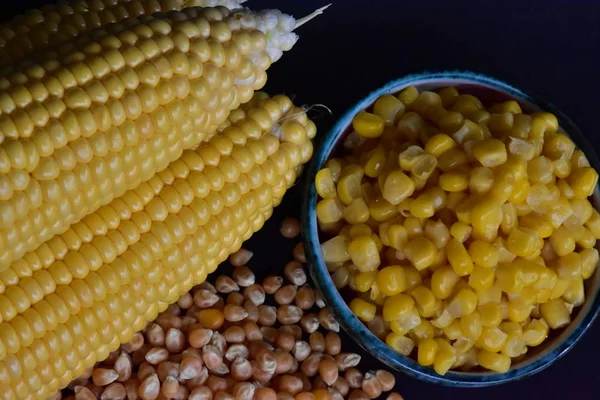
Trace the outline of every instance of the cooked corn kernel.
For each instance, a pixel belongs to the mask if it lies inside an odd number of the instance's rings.
[[[463,222],[458,221],[453,224],[450,229],[450,233],[452,237],[464,243],[469,237],[471,233],[472,229],[469,225]]]
[[[391,204],[396,205],[400,204],[403,200],[411,196],[415,190],[415,184],[413,180],[401,171],[397,170],[390,173],[386,178],[382,192],[382,196]]]
[[[337,194],[339,198],[344,204],[349,205],[355,199],[360,198],[362,194],[360,178],[356,174],[352,174],[341,177],[337,185]]]
[[[457,284],[461,277],[449,266],[445,266],[434,271],[431,278],[431,289],[437,298],[441,299],[445,299],[449,297],[452,293],[456,284]]]
[[[354,118],[352,122],[353,129],[361,136],[367,138],[373,138],[381,136],[383,132],[385,123],[383,119],[379,116],[365,111],[360,111]]]
[[[403,335],[394,332],[390,332],[386,337],[386,344],[400,354],[405,356],[409,356],[412,352],[416,344],[409,338]]]
[[[455,318],[459,318],[463,316],[471,314],[475,310],[477,306],[477,296],[472,290],[468,289],[462,289],[452,300],[448,306],[448,310],[451,316]]]
[[[589,167],[581,167],[573,170],[567,179],[567,181],[574,192],[576,198],[581,199],[585,199],[590,196],[591,196],[593,192],[597,185],[598,179],[598,174],[593,168]]]
[[[409,295],[403,294],[397,294],[386,299],[383,305],[383,316],[384,320],[389,322],[400,319],[404,316],[408,314],[415,305],[415,301]]]
[[[336,188],[332,173],[329,168],[322,168],[316,175],[315,181],[315,185],[317,192],[319,196],[325,199],[334,199],[336,196]]]
[[[337,222],[341,220],[343,216],[343,210],[338,200],[336,199],[322,199],[317,204],[316,210],[318,221],[322,223],[328,224]]]
[[[350,302],[349,306],[352,312],[360,319],[365,322],[369,322],[372,321],[376,314],[376,305],[368,302],[359,298],[355,298]]]
[[[484,239],[490,241],[496,238],[498,231],[503,219],[502,207],[495,201],[491,200],[486,200],[476,203],[471,211],[470,218],[474,232]]]
[[[434,263],[437,253],[437,249],[431,240],[430,240],[425,237],[420,236],[413,239],[404,247],[403,251],[406,257],[411,263],[416,268],[420,271],[430,266]]]
[[[507,161],[507,152],[504,143],[496,139],[487,139],[476,142],[473,148],[473,156],[480,162],[483,167],[491,168],[503,164]]]
[[[347,251],[352,261],[359,271],[364,272],[374,271],[380,266],[380,258],[378,249],[375,241],[372,236],[360,236],[353,239],[347,244]]]
[[[497,372],[504,373],[508,371],[510,367],[511,363],[511,358],[505,355],[483,350],[482,350],[477,353],[477,362],[483,367],[490,370]]]
[[[550,328],[554,329],[558,329],[567,325],[571,322],[570,313],[562,299],[553,299],[543,304],[540,307],[541,315],[548,324]]]
[[[377,283],[378,287],[384,295],[389,296],[393,296],[402,292],[407,289],[407,284],[403,266],[387,266],[380,270],[377,274]]]
[[[515,228],[509,236],[507,242],[508,250],[517,255],[523,257],[531,257],[538,249],[540,236],[538,232],[527,228]]]
[[[393,124],[403,115],[405,108],[404,104],[396,97],[389,95],[384,95],[379,97],[374,104],[373,113],[381,118],[388,124]]]
[[[434,361],[435,361],[438,350],[438,345],[436,341],[431,338],[425,339],[419,342],[418,349],[418,363],[424,366],[429,366],[433,365]]]
[[[487,302],[489,303],[482,304],[477,307],[480,313],[481,321],[482,325],[489,328],[496,327],[501,323],[502,319],[502,315],[500,307],[498,303],[494,302]]]
[[[468,281],[469,286],[470,286],[478,291],[482,291],[490,288],[493,284],[495,276],[495,271],[491,268],[485,268],[475,264],[473,271],[470,275]]]
[[[474,263],[484,267],[490,268],[495,267],[498,263],[499,253],[495,246],[487,242],[480,240],[474,240],[469,246],[468,252],[470,256]]]
[[[425,286],[419,286],[411,290],[410,294],[415,300],[417,309],[420,315],[425,318],[430,318],[434,316],[436,309],[438,305],[438,301],[433,293],[430,289]]]

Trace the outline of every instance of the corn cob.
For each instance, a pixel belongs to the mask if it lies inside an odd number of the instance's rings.
[[[13,73],[0,84],[0,131],[9,139],[0,144],[0,210],[0,271],[31,250],[91,212],[150,178],[180,156],[183,149],[193,147],[213,134],[232,109],[251,98],[253,91],[263,86],[266,80],[266,69],[296,42],[297,37],[292,31],[296,20],[277,12],[232,14],[226,9],[187,8],[182,12],[139,17],[85,34],[54,52],[44,55],[54,60]],[[97,55],[101,50],[104,58]]]
[[[90,243],[68,250],[61,261],[56,261],[33,272],[30,278],[21,278],[1,295],[0,308],[11,306],[17,310],[0,322],[0,397],[4,400],[28,398],[40,399],[51,394],[113,351],[192,286],[199,283],[258,229],[269,216],[312,153],[311,140],[316,132],[314,124],[283,95],[268,99],[258,96],[243,113],[235,111],[220,134],[193,150],[186,151],[183,156],[158,175],[162,181],[162,189],[142,188],[128,192],[110,204],[116,211],[128,203],[124,199],[157,195],[141,211],[129,210],[129,218],[114,219],[100,235],[81,240]],[[101,226],[105,214],[93,213]],[[30,266],[31,271],[39,267]]]
[[[180,11],[185,7],[211,7],[222,6],[232,9],[239,8],[244,1],[230,0],[78,0],[73,2],[62,1],[56,5],[50,5],[37,9],[29,11],[25,14],[15,17],[10,23],[0,24],[0,66],[16,62],[29,55],[45,50],[51,46],[73,38],[83,32],[125,19],[158,12]]]

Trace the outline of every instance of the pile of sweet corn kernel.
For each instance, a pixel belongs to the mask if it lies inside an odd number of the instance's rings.
[[[486,108],[478,98],[447,87],[436,93],[409,87],[397,94],[381,96],[370,110],[359,112],[352,121],[353,130],[344,141],[344,155],[329,160],[316,176],[316,187],[320,198],[316,210],[320,228],[330,238],[322,243],[322,252],[336,287],[352,294],[348,299],[351,310],[379,337],[400,354],[415,356],[421,365],[432,366],[441,376],[451,369],[471,370],[478,367],[499,372],[507,372],[513,359],[521,359],[531,347],[541,345],[550,331],[570,324],[572,310],[584,302],[584,280],[592,275],[600,258],[595,243],[600,237],[600,215],[587,200],[597,185],[598,175],[568,136],[558,131],[557,117],[548,113],[524,114],[517,102],[511,100]]]

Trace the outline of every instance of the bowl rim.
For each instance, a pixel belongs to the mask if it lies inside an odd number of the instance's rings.
[[[470,71],[426,71],[407,75],[387,83],[381,87],[372,91],[344,113],[323,138],[310,163],[304,178],[302,210],[302,235],[310,273],[326,304],[342,328],[365,350],[390,367],[419,379],[444,386],[465,387],[481,387],[498,385],[522,379],[544,370],[567,353],[578,341],[594,321],[600,308],[600,286],[582,306],[577,317],[581,321],[568,332],[564,331],[558,336],[566,336],[552,348],[521,365],[510,369],[507,373],[485,372],[474,373],[449,371],[443,376],[439,375],[430,367],[421,366],[414,359],[398,354],[377,337],[353,314],[337,289],[330,290],[336,288],[321,256],[315,207],[318,198],[314,182],[316,174],[328,159],[339,139],[346,131],[356,113],[371,106],[379,96],[389,93],[395,93],[410,85],[435,81],[450,83],[480,84],[502,92],[520,101],[525,101],[553,114],[557,117],[560,126],[575,142],[579,148],[583,149],[590,163],[596,170],[600,170],[600,162],[592,147],[574,122],[550,102],[498,79],[483,74]],[[597,270],[595,280],[600,277]]]

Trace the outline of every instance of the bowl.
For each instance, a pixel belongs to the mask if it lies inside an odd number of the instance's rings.
[[[310,272],[327,305],[343,329],[366,351],[391,368],[427,382],[456,387],[480,387],[497,385],[525,378],[543,370],[563,356],[572,348],[591,325],[600,310],[600,268],[585,282],[586,302],[572,313],[572,323],[561,330],[552,331],[548,339],[540,345],[529,349],[524,359],[514,362],[506,374],[488,371],[474,372],[449,371],[443,376],[437,374],[432,368],[419,365],[414,359],[398,354],[372,333],[367,328],[351,311],[335,286],[324,262],[320,248],[319,233],[316,217],[316,204],[318,197],[314,183],[316,174],[335,151],[346,135],[350,133],[352,119],[359,111],[369,108],[380,95],[396,93],[412,84],[420,90],[435,90],[454,85],[462,93],[474,94],[487,104],[513,99],[517,101],[525,112],[546,111],[553,113],[558,119],[561,131],[567,133],[579,148],[583,150],[593,168],[600,171],[600,161],[584,136],[573,122],[553,105],[498,79],[472,72],[427,72],[407,76],[390,82],[366,96],[345,113],[322,140],[309,166],[306,177],[302,215],[302,226],[305,249]],[[600,192],[597,186],[591,200],[595,208],[600,209]]]

